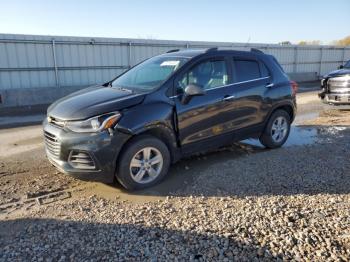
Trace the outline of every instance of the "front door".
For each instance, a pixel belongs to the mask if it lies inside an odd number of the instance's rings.
[[[230,122],[230,113],[233,109],[231,101],[232,86],[228,86],[229,82],[227,61],[223,58],[215,58],[199,62],[190,69],[175,80],[175,85],[178,89],[179,94],[175,100],[178,119],[178,129],[180,141],[182,146],[185,151],[196,151],[200,148],[215,142],[217,137],[218,138],[226,132],[228,128],[226,124]],[[193,97],[187,104],[182,103],[181,99],[183,90],[189,84],[195,84],[200,86],[206,91],[206,95]]]

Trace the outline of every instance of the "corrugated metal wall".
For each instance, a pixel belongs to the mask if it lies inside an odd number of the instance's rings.
[[[241,50],[248,50],[252,47],[258,48],[267,53],[272,54],[276,57],[288,73],[314,72],[318,75],[322,75],[336,68],[350,58],[350,47],[344,48],[329,46],[288,46],[257,44],[248,44],[213,42],[197,42],[133,39],[101,38],[20,35],[0,34],[0,90],[20,88],[43,88],[73,86],[83,86],[96,83],[101,83],[109,80],[140,61],[152,56],[177,48],[193,48],[219,46]]]

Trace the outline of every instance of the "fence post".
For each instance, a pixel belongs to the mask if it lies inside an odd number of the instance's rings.
[[[346,50],[346,46],[344,46],[343,49],[342,63],[343,65],[345,62],[345,56]]]
[[[128,45],[128,66],[130,69],[132,65],[131,64],[131,50],[132,42],[129,42]]]
[[[296,45],[294,48],[294,54],[293,69],[293,73],[296,73],[297,69],[297,62],[298,48]]]
[[[319,72],[318,76],[321,77],[322,71],[323,56],[323,51],[324,51],[323,47],[320,47],[320,59]]]
[[[54,69],[55,73],[56,87],[60,87],[59,82],[58,69],[57,65],[56,52],[55,40],[53,38],[52,41],[52,51],[53,55]]]

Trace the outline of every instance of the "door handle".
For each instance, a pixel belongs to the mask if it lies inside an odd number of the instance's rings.
[[[230,101],[236,98],[235,97],[234,95],[226,95],[223,99],[223,101]]]
[[[266,88],[270,88],[274,86],[274,84],[272,83],[268,83],[267,85],[266,83]]]

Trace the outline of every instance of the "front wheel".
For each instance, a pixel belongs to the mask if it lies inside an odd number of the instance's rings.
[[[290,117],[288,113],[284,110],[277,110],[277,111],[273,113],[268,122],[263,133],[260,138],[260,141],[265,147],[270,148],[277,148],[282,146],[286,141],[289,135],[290,131]]]
[[[121,156],[117,164],[117,169],[116,178],[126,189],[133,190],[146,188],[156,184],[167,174],[170,164],[170,154],[166,145],[160,140],[151,136],[141,136],[136,138],[129,143],[123,151]]]

